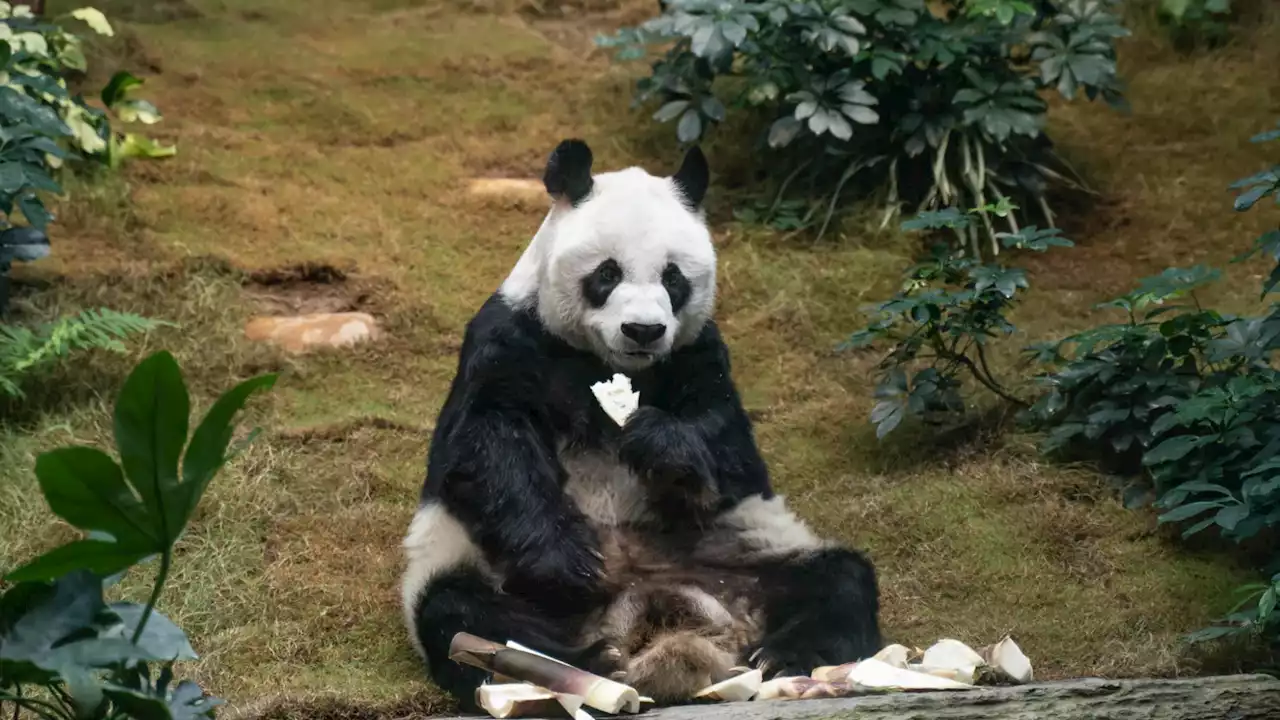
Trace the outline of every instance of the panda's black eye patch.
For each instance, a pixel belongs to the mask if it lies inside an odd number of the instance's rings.
[[[681,271],[678,266],[673,263],[667,265],[662,274],[662,282],[670,297],[673,314],[679,313],[688,301],[692,292],[691,284]]]
[[[582,288],[583,296],[592,307],[599,308],[605,304],[610,294],[623,278],[622,268],[612,258],[603,262],[590,274],[582,280]]]

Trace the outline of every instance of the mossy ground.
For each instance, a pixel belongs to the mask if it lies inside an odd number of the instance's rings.
[[[640,162],[656,172],[673,170],[679,159],[670,130],[627,108],[637,68],[612,65],[589,45],[593,31],[640,19],[655,9],[650,1],[581,6],[592,13],[565,20],[558,6],[453,0],[161,0],[140,3],[121,0],[99,4],[121,23],[121,37],[98,49],[103,58],[147,77],[145,89],[167,116],[152,133],[180,146],[176,159],[131,165],[118,179],[74,183],[60,205],[52,258],[17,272],[27,282],[19,309],[38,317],[97,304],[163,318],[181,326],[156,332],[128,357],[96,354],[39,379],[0,431],[0,567],[11,566],[69,534],[48,515],[31,472],[37,452],[71,442],[109,443],[111,402],[124,374],[141,355],[165,347],[176,354],[201,405],[240,378],[266,370],[282,373],[275,390],[252,411],[265,434],[215,482],[185,540],[162,609],[188,630],[203,658],[186,669],[209,689],[243,710],[279,693],[392,704],[400,715],[442,707],[411,652],[397,607],[400,540],[415,506],[431,424],[451,378],[465,321],[501,280],[540,221],[542,207],[470,198],[464,180],[475,175],[536,176],[553,144],[567,135],[589,139],[602,169]],[[819,244],[732,223],[723,191],[712,207],[721,259],[720,319],[776,485],[819,531],[868,549],[880,570],[886,638],[920,646],[945,635],[980,644],[1014,632],[1043,677],[1169,675],[1206,669],[1178,638],[1226,609],[1231,588],[1252,577],[1228,559],[1171,544],[1149,515],[1124,510],[1096,472],[1040,461],[1029,438],[977,432],[955,443],[919,430],[880,445],[869,425],[871,355],[836,354],[833,347],[860,323],[859,307],[892,292],[913,242],[854,217]],[[1066,223],[1080,247],[1029,260],[1033,291],[1016,319],[1023,332],[998,360],[1010,369],[1018,346],[1096,321],[1089,307],[1170,264],[1224,263],[1249,242],[1262,217],[1233,215],[1226,184],[1263,166],[1261,150],[1245,141],[1279,117],[1280,23],[1265,10],[1225,49],[1179,56],[1147,29],[1124,43],[1121,64],[1135,112],[1126,118],[1099,105],[1055,103],[1049,128],[1065,154],[1099,187],[1104,201]],[[372,312],[386,324],[388,340],[359,349],[292,359],[243,340],[241,328],[264,292],[300,292],[337,296],[340,305]],[[1237,266],[1211,300],[1237,306],[1255,302],[1259,266]],[[720,189],[741,185],[745,165],[728,140],[707,146]],[[150,580],[144,567],[126,583],[136,593]]]

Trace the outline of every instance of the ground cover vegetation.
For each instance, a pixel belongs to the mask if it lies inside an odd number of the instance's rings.
[[[1270,198],[1257,193],[1254,210],[1230,213],[1232,181],[1261,171],[1264,143],[1248,143],[1280,114],[1267,75],[1280,59],[1280,19],[1273,8],[1235,8],[1257,22],[1232,22],[1226,42],[1188,49],[1141,3],[1068,7],[1088,29],[1076,47],[1068,21],[1034,3],[977,3],[939,13],[937,4],[817,5],[823,19],[784,7],[787,33],[768,33],[769,14],[735,5],[734,25],[684,32],[671,18],[716,13],[669,3],[661,16],[688,52],[730,45],[735,63],[764,62],[749,43],[809,54],[824,73],[849,65],[829,107],[800,79],[776,79],[779,95],[756,105],[734,103],[756,80],[714,75],[715,104],[695,93],[631,107],[637,85],[655,76],[645,63],[621,63],[595,43],[658,15],[652,1],[549,4],[412,0],[296,4],[285,0],[104,1],[113,34],[84,31],[88,71],[69,75],[70,87],[107,87],[117,69],[138,77],[167,117],[147,131],[172,157],[59,176],[63,194],[44,194],[55,253],[12,268],[11,317],[29,329],[99,307],[151,321],[116,354],[87,350],[68,362],[33,365],[0,414],[0,570],[9,573],[81,536],[97,520],[51,516],[49,461],[74,448],[118,448],[124,483],[136,481],[115,419],[141,372],[171,353],[193,406],[217,416],[225,391],[277,378],[241,415],[264,431],[225,462],[172,540],[161,594],[157,558],[103,587],[79,574],[43,577],[45,600],[73,590],[108,608],[150,614],[145,628],[182,628],[195,657],[147,662],[149,681],[107,669],[96,685],[126,715],[129,699],[196,714],[194,686],[227,701],[218,709],[266,717],[314,717],[362,711],[408,717],[448,709],[424,677],[400,626],[397,545],[414,507],[431,420],[448,386],[464,322],[514,262],[545,209],[535,201],[474,197],[464,190],[470,176],[537,176],[548,151],[566,133],[596,139],[600,165],[673,168],[692,108],[716,175],[710,213],[721,258],[720,322],[776,485],[819,531],[867,549],[881,570],[886,635],[910,643],[1015,633],[1044,677],[1166,675],[1255,667],[1236,637],[1191,646],[1187,633],[1239,635],[1273,627],[1274,592],[1250,550],[1267,536],[1275,495],[1269,470],[1245,466],[1271,445],[1270,429],[1252,420],[1272,399],[1258,296],[1268,276],[1257,257],[1230,262],[1275,225]],[[359,309],[379,318],[387,337],[350,350],[294,357],[244,339],[242,327],[252,315]],[[922,130],[919,146],[900,134],[907,74],[951,82],[944,106],[952,140]],[[1146,371],[1193,400],[1171,409],[1140,387],[1125,418],[1106,395]],[[1042,445],[1080,421],[1117,451],[1115,458],[1075,457]],[[1140,368],[1128,347],[1164,339],[1168,356],[1195,356],[1198,379]],[[961,30],[966,53],[921,62],[911,39]],[[892,156],[850,172],[885,118],[893,120]],[[1065,56],[1074,99],[1043,75],[1058,40],[1090,57]],[[1041,194],[997,180],[1024,161],[1051,170]],[[844,345],[896,291],[900,320]],[[999,38],[1044,32],[1042,57],[1011,55]],[[1062,384],[1110,350],[1123,363],[1068,387]],[[797,122],[791,143],[769,150],[769,131],[788,116]],[[1105,312],[1120,312],[1111,335],[1080,347]],[[1018,132],[1019,115],[1000,136],[1002,111],[1035,117],[1036,136]],[[931,327],[885,364],[884,353],[921,327]],[[998,78],[995,94],[956,99],[962,89],[985,92],[978,80]],[[1116,297],[1140,304],[1130,321],[1123,307],[1094,309]],[[61,18],[80,6],[50,1],[46,18]],[[108,476],[110,456],[83,449]],[[1012,421],[1044,414],[1039,430]],[[1041,342],[1043,365],[1023,352]],[[14,225],[32,224],[18,202]],[[1235,338],[1234,356],[1212,356]]]

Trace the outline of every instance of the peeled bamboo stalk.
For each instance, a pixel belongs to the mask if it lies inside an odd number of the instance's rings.
[[[980,669],[978,682],[982,684],[1020,684],[1032,682],[1034,678],[1031,662],[1014,641],[1007,635],[998,642],[977,651],[986,663],[986,667]]]
[[[755,669],[714,684],[696,693],[695,698],[701,700],[707,700],[719,702],[732,702],[749,700],[755,696],[759,690],[763,680],[761,669]]]
[[[492,642],[467,633],[457,633],[451,642],[449,659],[540,687],[556,693],[581,697],[586,706],[611,714],[639,712],[641,701],[637,691],[630,687],[576,668],[541,654]]]
[[[856,666],[858,662],[851,662],[836,666],[822,666],[814,669],[811,673],[811,677],[815,680],[826,682],[843,681],[847,678],[849,674]]]
[[[480,686],[476,692],[477,704],[495,718],[553,717],[563,715],[579,720],[590,720],[591,716],[581,709],[583,698],[575,695],[559,694],[525,683],[511,683],[507,684],[488,684]]]
[[[762,683],[755,697],[756,701],[847,697],[863,692],[859,687],[843,681],[826,681],[804,676],[789,676],[775,678]]]

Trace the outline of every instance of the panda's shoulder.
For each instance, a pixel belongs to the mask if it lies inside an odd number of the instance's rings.
[[[522,367],[529,369],[540,362],[543,353],[542,342],[543,331],[532,311],[513,306],[499,293],[493,293],[484,303],[467,324],[460,359],[464,371],[476,371]]]
[[[687,362],[701,365],[707,363],[728,366],[729,362],[729,349],[716,322],[712,319],[708,319],[695,339],[675,354]]]

